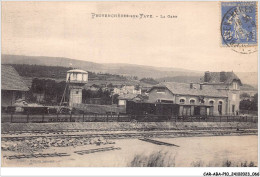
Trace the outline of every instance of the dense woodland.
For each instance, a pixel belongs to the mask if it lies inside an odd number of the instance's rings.
[[[66,83],[65,81],[61,82],[56,82],[55,80],[47,79],[40,79],[36,78],[34,79],[33,79],[31,88],[26,97],[27,101],[32,103],[37,102],[37,99],[35,94],[43,94],[44,96],[44,100],[39,103],[41,103],[47,105],[55,105],[59,104],[65,91]],[[100,104],[112,104],[112,98],[111,89],[109,90],[102,90],[102,88],[98,89],[100,90],[95,91],[83,89],[82,94],[82,102],[84,103],[88,103],[91,98],[100,98]],[[69,94],[68,89],[66,89],[65,96],[65,101],[68,101]],[[118,95],[114,95],[113,98],[113,103],[116,104],[118,100],[117,99]]]
[[[24,77],[43,78],[63,79],[67,78],[66,77],[66,72],[69,70],[74,69],[70,67],[52,66],[37,65],[17,64],[9,64],[14,67],[19,74],[19,75]],[[96,80],[94,79],[101,80],[126,80],[126,77],[120,75],[116,75],[107,73],[97,73],[88,71],[89,79],[90,80]]]
[[[82,102],[85,103],[89,103],[89,100],[92,98],[100,98],[100,104],[103,105],[111,105],[113,101],[113,104],[117,104],[118,102],[118,95],[113,95],[113,99],[112,96],[111,90],[102,90],[101,88],[97,91],[92,91],[88,89],[87,90],[85,89],[82,90]]]

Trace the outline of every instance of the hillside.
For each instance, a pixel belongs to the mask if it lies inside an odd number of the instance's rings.
[[[243,84],[243,86],[241,86],[241,91],[253,91],[257,92],[258,91],[257,87],[246,84]]]
[[[174,77],[165,77],[157,79],[160,82],[174,82],[189,83],[199,83],[200,81],[201,76],[176,76]]]
[[[194,75],[199,76],[202,74],[201,72],[188,70],[177,68],[154,67],[148,66],[137,65],[127,64],[112,64],[108,63],[104,64],[72,59],[59,57],[32,56],[9,55],[2,54],[2,64],[24,64],[35,65],[56,66],[69,67],[82,69],[98,73],[100,72],[120,75],[127,76],[136,76],[140,79],[146,77],[158,78],[165,77],[171,77],[183,75],[194,76]]]
[[[258,73],[256,72],[237,72],[236,74],[241,80],[243,84],[245,84],[253,86],[254,88],[258,88]]]
[[[14,67],[19,74],[20,76],[25,77],[34,78],[32,77],[43,78],[52,78],[58,80],[65,80],[67,71],[72,69],[74,69],[70,67],[54,66],[34,65],[22,64],[8,64]],[[122,81],[127,80],[127,78],[123,76],[106,73],[98,73],[90,72],[89,70],[88,74],[89,80],[111,80]]]
[[[7,64],[13,66],[29,87],[31,87],[32,81],[34,78],[45,79],[51,79],[56,81],[57,82],[65,81],[66,77],[66,72],[71,69],[73,69],[71,67],[53,66],[36,65],[20,64]],[[152,85],[151,84],[133,79],[131,77],[127,77],[119,75],[106,73],[102,73],[88,72],[89,78],[89,80],[87,85],[90,86],[94,84],[97,85],[107,85],[111,84],[115,86],[124,85],[139,85],[145,87],[149,87]]]
[[[99,68],[102,68],[102,66],[103,65],[92,62],[76,60],[67,58],[60,57],[56,57],[36,56],[32,56],[12,55],[8,55],[2,54],[1,57],[2,64],[21,64],[36,65],[55,66],[70,67],[76,68],[78,67],[87,69],[85,70],[90,70],[87,68],[93,68],[93,70],[95,70]]]

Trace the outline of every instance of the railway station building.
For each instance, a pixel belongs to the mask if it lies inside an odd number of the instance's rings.
[[[144,102],[156,105],[161,104],[167,104],[178,105],[178,115],[182,116],[197,115],[234,115],[239,114],[240,91],[241,81],[233,72],[205,72],[205,75],[201,79],[202,83],[186,83],[168,82],[164,82],[160,84],[153,87],[147,91],[148,99]],[[172,108],[168,106],[170,110],[168,110],[169,113],[172,112]],[[166,107],[164,111],[167,111]]]

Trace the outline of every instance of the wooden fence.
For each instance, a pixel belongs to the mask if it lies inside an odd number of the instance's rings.
[[[116,105],[105,105],[89,104],[73,104],[73,108],[74,107],[79,110],[90,113],[95,114],[105,114],[111,112],[118,114],[121,113],[126,113],[126,111],[125,107],[119,107]]]
[[[160,122],[164,121],[181,122],[249,122],[258,123],[258,116],[176,116],[154,115],[125,115],[121,114],[117,115],[101,114],[45,114],[40,115],[30,114],[25,115],[23,114],[2,114],[1,119],[2,123],[6,122],[17,123],[29,123],[33,122],[37,123],[60,122],[129,122],[133,121],[142,122]]]

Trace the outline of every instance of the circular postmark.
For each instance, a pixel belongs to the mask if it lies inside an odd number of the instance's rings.
[[[222,44],[229,47],[236,52],[244,54],[249,54],[257,51],[257,29],[255,19],[255,6],[252,6],[243,5],[239,6],[231,7],[224,15],[221,22],[221,28]]]

